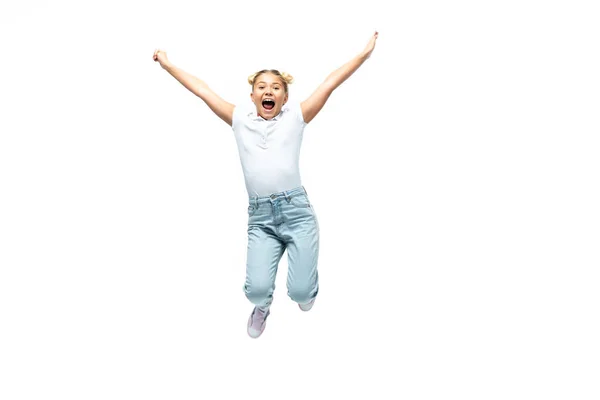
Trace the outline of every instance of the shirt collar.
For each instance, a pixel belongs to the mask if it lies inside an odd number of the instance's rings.
[[[254,121],[266,121],[264,118],[259,115],[258,114],[255,108],[250,112],[248,113],[248,117]],[[277,121],[281,119],[284,113],[289,112],[289,108],[286,103],[282,108],[279,114],[272,119],[271,121]]]

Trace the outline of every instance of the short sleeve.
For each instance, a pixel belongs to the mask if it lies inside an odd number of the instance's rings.
[[[289,106],[290,111],[294,114],[297,120],[303,127],[307,125],[307,124],[304,120],[302,112],[301,105],[299,102],[292,102]]]
[[[241,109],[239,105],[234,105],[234,107],[232,117],[232,124],[231,126],[233,131],[235,131],[239,125],[240,121],[240,117]]]

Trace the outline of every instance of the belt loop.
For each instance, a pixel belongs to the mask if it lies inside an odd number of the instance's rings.
[[[254,196],[255,206],[256,209],[258,209],[258,196]]]
[[[288,192],[289,191],[284,191],[284,194],[287,202],[290,203],[291,198]]]
[[[306,195],[308,196],[308,194],[304,186],[302,186],[303,189]]]

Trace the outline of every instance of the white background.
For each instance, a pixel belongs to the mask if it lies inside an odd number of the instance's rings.
[[[346,399],[599,399],[599,296],[600,192],[598,15],[590,1],[441,1],[397,2],[373,0],[360,2],[104,1],[95,3],[70,1],[3,2],[0,13],[0,399]],[[332,95],[322,112],[305,130],[300,173],[321,224],[320,294],[313,310],[303,314],[285,293],[286,254],[280,265],[274,302],[265,333],[255,341],[246,335],[246,320],[253,307],[243,295],[247,232],[247,197],[233,133],[207,106],[151,60],[155,48],[164,49],[173,63],[204,80],[232,104],[250,100],[246,77],[261,68],[276,68],[292,74],[291,99],[304,100],[328,74],[362,50],[375,29],[381,32],[373,56]]]

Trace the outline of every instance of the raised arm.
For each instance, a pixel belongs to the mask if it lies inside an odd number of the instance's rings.
[[[378,35],[376,31],[369,41],[364,50],[348,62],[330,74],[320,86],[306,100],[301,103],[301,108],[303,116],[305,122],[308,123],[317,115],[322,108],[333,91],[356,71],[370,56],[375,46]]]
[[[185,87],[204,101],[213,112],[230,126],[232,125],[234,105],[229,103],[224,100],[211,90],[205,82],[175,66],[167,59],[166,52],[160,50],[156,50],[153,56],[153,60],[159,62],[162,68],[171,74],[175,78]]]

